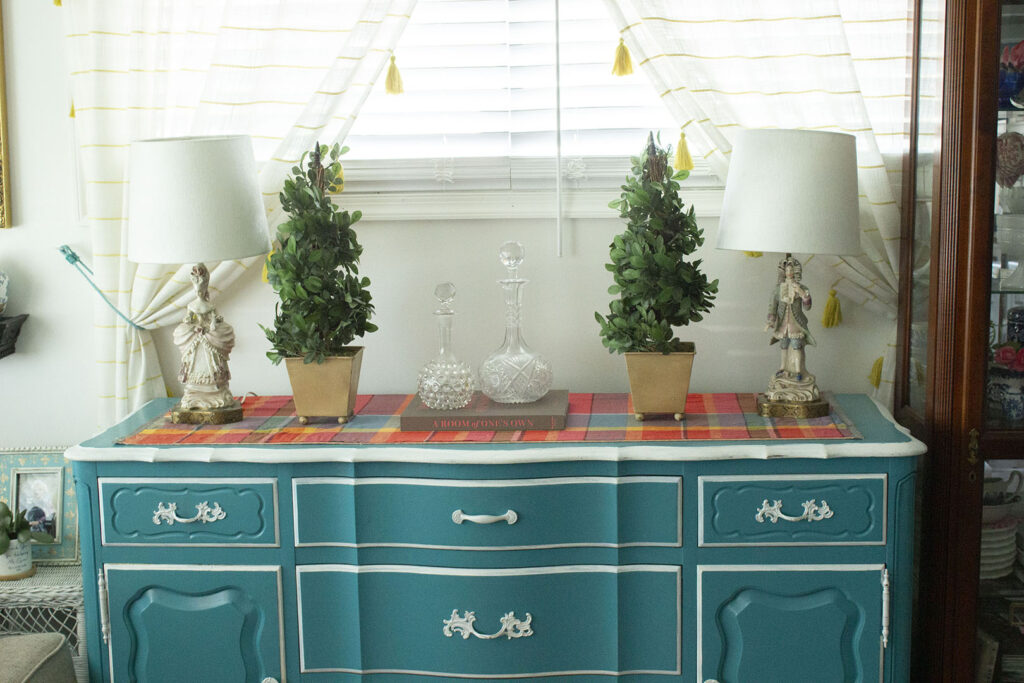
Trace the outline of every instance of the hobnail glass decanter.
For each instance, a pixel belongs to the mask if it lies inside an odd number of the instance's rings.
[[[437,319],[439,336],[439,354],[423,367],[418,378],[418,394],[425,405],[434,409],[453,410],[464,406],[469,403],[473,393],[472,371],[469,365],[457,359],[451,349],[451,337],[452,323],[455,313],[451,306],[455,293],[455,286],[450,282],[443,282],[435,288],[434,295],[440,302],[440,306],[434,313]]]
[[[523,337],[521,326],[522,288],[529,281],[518,277],[518,268],[524,258],[525,252],[522,243],[511,241],[503,244],[499,250],[499,259],[508,271],[508,277],[498,281],[503,287],[505,303],[505,335],[503,345],[482,362],[479,373],[482,392],[494,401],[501,403],[524,403],[536,401],[543,397],[551,387],[553,377],[550,364],[544,357],[530,350]]]

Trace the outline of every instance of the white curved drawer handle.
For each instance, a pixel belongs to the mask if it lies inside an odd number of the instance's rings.
[[[211,508],[206,500],[196,505],[197,514],[190,518],[182,518],[176,515],[176,503],[170,503],[166,505],[162,502],[158,502],[158,507],[153,516],[154,525],[160,525],[162,520],[171,526],[175,523],[188,524],[198,522],[205,524],[214,522],[226,518],[226,513],[216,501]]]
[[[833,512],[824,499],[820,506],[812,499],[803,503],[803,514],[797,517],[790,516],[781,512],[782,500],[776,500],[769,506],[769,501],[765,499],[756,514],[755,518],[758,523],[763,523],[767,520],[774,524],[780,519],[791,522],[805,521],[810,522],[820,521],[833,517]]]
[[[517,513],[513,510],[509,509],[502,515],[467,515],[461,509],[457,509],[452,514],[452,521],[457,524],[461,524],[465,521],[480,524],[492,524],[504,521],[509,525],[515,524],[518,519]]]
[[[510,612],[504,615],[500,620],[502,627],[499,631],[493,634],[479,634],[473,625],[476,619],[474,611],[465,611],[463,616],[459,617],[458,610],[454,609],[450,618],[443,620],[444,625],[443,630],[445,636],[452,637],[455,633],[459,633],[463,639],[468,639],[472,635],[480,639],[496,639],[503,635],[508,639],[527,637],[534,635],[531,626],[532,617],[531,613],[526,613],[526,618],[522,621],[516,618],[514,612]]]

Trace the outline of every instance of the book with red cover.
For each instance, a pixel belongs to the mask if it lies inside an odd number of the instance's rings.
[[[454,410],[444,410],[428,408],[417,395],[400,416],[400,431],[507,431],[530,430],[557,430],[565,428],[568,409],[568,390],[551,390],[542,398],[532,403],[514,404],[496,403],[481,393],[475,392],[468,406]]]

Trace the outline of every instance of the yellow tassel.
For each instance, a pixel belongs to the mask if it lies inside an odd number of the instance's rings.
[[[62,0],[53,0],[53,4],[56,6],[61,7],[62,5]],[[171,395],[169,394],[168,394],[169,396]]]
[[[76,117],[75,112],[75,110],[73,102],[70,104],[69,118],[74,118]]]
[[[685,170],[689,171],[694,169],[694,163],[687,145],[685,133],[681,130],[679,141],[676,148],[675,171]]]
[[[402,79],[396,64],[394,54],[390,58],[390,63],[386,77],[385,88],[386,93],[391,94],[399,94],[404,93],[404,89]]]
[[[760,258],[763,256],[763,252],[759,251],[744,251],[745,255],[751,258]]]
[[[830,288],[828,298],[826,302],[821,322],[824,328],[830,328],[839,325],[842,321],[842,316],[840,303],[836,296],[836,290]]]
[[[261,275],[262,282],[269,284],[268,273],[268,267],[270,260],[271,256],[276,252],[272,249],[265,259],[263,265]]]
[[[879,357],[874,362],[868,377],[871,384],[876,388],[880,387],[881,377],[884,359],[883,357]]]
[[[633,71],[631,56],[627,46],[624,43],[624,39],[620,36],[620,41],[616,49],[614,62],[612,71],[613,75],[620,76],[631,75]]]

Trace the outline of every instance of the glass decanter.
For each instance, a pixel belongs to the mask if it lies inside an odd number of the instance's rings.
[[[518,277],[518,268],[524,258],[525,252],[522,243],[511,241],[503,244],[499,250],[499,259],[508,271],[508,278],[497,281],[503,286],[505,305],[505,335],[503,345],[482,362],[479,373],[482,392],[494,401],[501,403],[525,403],[539,400],[549,391],[553,378],[550,362],[530,349],[523,338],[521,326],[522,288],[529,281]]]
[[[469,365],[457,359],[451,349],[451,336],[452,324],[455,313],[451,306],[456,291],[453,282],[443,282],[435,288],[434,295],[440,302],[440,306],[434,313],[437,320],[439,336],[439,354],[423,367],[418,378],[418,393],[423,403],[430,408],[448,410],[460,408],[468,404],[473,394],[473,384],[472,371]]]

